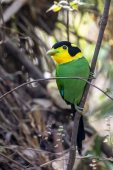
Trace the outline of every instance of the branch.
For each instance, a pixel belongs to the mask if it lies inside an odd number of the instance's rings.
[[[67,41],[69,41],[69,11],[67,9]],[[69,4],[69,0],[68,0],[68,4]]]
[[[27,170],[27,168],[23,166],[19,163],[15,161],[9,157],[8,157],[0,152],[0,156],[4,157],[10,161],[16,164],[25,170],[26,168]]]
[[[0,44],[4,43],[5,41],[5,27],[4,29],[5,25],[4,18],[2,9],[1,2],[0,4],[0,11],[3,24],[3,38],[0,42]]]
[[[5,23],[9,21],[10,20],[12,15],[17,13],[23,6],[23,5],[27,3],[27,0],[17,0],[12,3],[11,4],[4,12],[3,14],[4,20]],[[3,23],[3,21],[1,18],[0,20],[0,25],[4,24]]]
[[[102,16],[100,25],[100,29],[97,42],[93,58],[91,66],[91,72],[93,73],[95,69],[96,64],[99,52],[102,40],[105,28],[107,23],[109,10],[111,0],[106,0],[105,2],[104,11]],[[77,137],[79,122],[81,115],[77,112],[76,112],[74,120],[74,123],[72,131],[71,146],[70,148],[69,159],[67,167],[67,170],[72,170],[75,160],[76,156],[76,145]],[[86,100],[90,85],[88,84],[87,84],[84,90],[84,92],[79,106],[83,108]]]
[[[90,160],[96,159],[96,161],[112,161],[113,163],[113,158],[112,157],[108,158],[105,158],[97,156],[83,156],[81,157],[76,157],[76,159],[82,159],[80,160],[85,159],[83,160],[87,159],[91,159]],[[65,156],[65,158],[58,158],[47,162],[41,165],[40,166],[40,167],[44,167],[49,164],[53,162],[59,162],[63,160],[68,160],[69,159],[68,156]],[[94,165],[92,162],[92,167]]]
[[[20,88],[29,84],[39,82],[51,80],[60,79],[79,79],[84,81],[90,85],[94,87],[103,93],[107,96],[112,100],[113,100],[113,98],[112,98],[105,92],[98,87],[89,82],[90,81],[84,80],[87,79],[87,78],[75,77],[52,77],[54,78],[50,78],[38,79],[24,83],[20,85],[6,93],[1,96],[0,95],[0,99],[1,99],[7,95],[13,92],[14,91],[18,90]],[[96,79],[94,78],[89,78],[90,79]]]

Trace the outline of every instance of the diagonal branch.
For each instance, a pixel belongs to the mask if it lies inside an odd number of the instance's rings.
[[[102,40],[105,28],[107,23],[109,11],[110,4],[111,0],[106,0],[105,2],[103,15],[102,16],[100,25],[100,29],[97,42],[96,45],[96,46],[92,62],[91,67],[91,72],[93,73],[95,69],[96,64],[99,52]],[[76,112],[74,120],[74,123],[72,131],[71,144],[70,148],[69,159],[67,167],[67,170],[72,170],[75,160],[76,156],[76,143],[78,130],[79,122],[81,115],[77,112]],[[87,84],[84,90],[84,92],[79,106],[83,108],[86,100],[90,85],[88,84]]]

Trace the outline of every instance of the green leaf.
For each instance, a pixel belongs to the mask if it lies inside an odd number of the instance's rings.
[[[47,10],[46,13],[52,10],[54,12],[60,11],[59,10],[63,7],[55,4]]]
[[[0,150],[2,150],[5,154],[6,152],[6,150],[1,146],[0,145]]]
[[[113,147],[113,136],[112,135],[110,136],[106,136],[107,142],[108,145],[112,147]]]
[[[63,129],[59,127],[58,129],[58,133],[62,133],[61,134],[63,133]]]
[[[100,156],[101,154],[101,142],[102,144],[100,136],[98,134],[95,140],[94,139],[95,144],[94,147],[96,154],[96,155]]]
[[[73,9],[78,10],[78,4],[74,2],[71,2],[70,5]]]
[[[105,89],[107,90],[107,92],[111,93],[111,92],[110,88]]]
[[[10,17],[13,19],[15,19],[16,18],[14,14]]]
[[[105,89],[107,90],[107,92],[113,95],[113,93],[110,89],[110,88]]]

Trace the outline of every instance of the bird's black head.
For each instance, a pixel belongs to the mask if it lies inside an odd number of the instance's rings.
[[[53,45],[51,50],[48,51],[47,54],[51,55],[54,60],[60,65],[61,64],[66,63],[71,61],[82,57],[82,54],[80,49],[75,45],[67,41],[62,41],[60,42],[59,42]]]
[[[52,46],[52,48],[56,49],[62,46],[64,47],[67,46],[68,47],[68,51],[69,53],[72,57],[76,55],[78,53],[82,51],[75,45],[67,41],[61,41],[57,43]]]

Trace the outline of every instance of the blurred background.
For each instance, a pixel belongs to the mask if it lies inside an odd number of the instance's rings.
[[[0,100],[0,170],[20,169],[53,170],[65,170],[67,165],[73,124],[73,115],[70,108],[61,98],[54,80],[50,81],[45,80],[39,83],[33,83],[23,87],[6,96]],[[46,55],[46,51],[51,49],[52,45],[59,41],[67,40],[67,10],[63,8],[57,12],[50,11],[46,13],[47,10],[54,4],[53,0],[28,0],[2,0],[0,6],[0,96],[23,83],[37,79],[44,78],[55,77],[56,62],[55,64],[51,57]],[[113,140],[112,136],[113,132],[113,102],[105,95],[94,87],[91,87],[89,93],[85,106],[84,120],[86,136],[86,139],[83,143],[83,156],[90,155],[90,158],[80,159],[78,154],[73,170],[79,170],[83,169],[86,170],[113,170],[112,156]],[[77,45],[81,49],[83,54],[87,59],[90,65],[93,56],[100,27],[100,21],[104,7],[105,0],[81,0],[87,5],[78,5],[78,10],[69,11],[69,37],[71,42]],[[95,71],[95,75],[96,79],[92,83],[106,92],[112,97],[113,97],[113,45],[113,2],[111,2],[107,27],[106,27]]]

